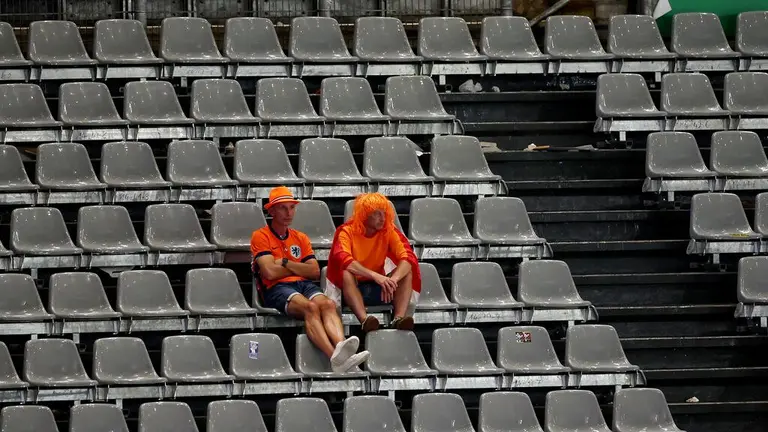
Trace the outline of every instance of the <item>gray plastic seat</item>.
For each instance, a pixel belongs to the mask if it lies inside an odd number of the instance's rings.
[[[255,230],[266,226],[266,221],[261,207],[258,203],[246,202],[215,203],[211,210],[211,242],[216,245],[218,249],[237,250],[249,251],[251,235]]]
[[[174,140],[168,146],[166,177],[176,186],[199,187],[223,187],[236,185],[237,181],[231,179],[226,171],[221,156],[218,146],[212,141],[204,140],[188,140],[178,141]]]
[[[465,405],[463,400],[458,394],[452,393],[433,393],[429,394],[420,394],[413,397],[411,416],[411,432],[476,432],[471,422]]]
[[[316,200],[302,200],[300,204],[296,206],[296,210],[291,228],[304,233],[309,237],[313,247],[330,248],[334,234],[336,229],[329,209],[327,205],[324,201]]]
[[[31,385],[37,387],[92,387],[97,385],[97,381],[90,379],[87,375],[75,343],[71,339],[52,338],[44,339],[29,340],[25,343],[24,356],[23,379]]]
[[[373,376],[418,377],[432,376],[438,373],[427,365],[416,337],[414,333],[390,329],[388,330],[378,330],[367,334],[365,340],[366,350],[370,352],[370,357],[364,368]]]
[[[323,399],[311,397],[291,397],[282,399],[277,402],[276,413],[276,432],[337,432],[327,404]]]
[[[430,159],[430,172],[436,179],[446,181],[499,181],[501,177],[492,173],[489,167],[477,137],[454,135],[452,136],[436,136],[432,141]]]
[[[736,28],[736,33],[735,37],[737,50],[744,56],[759,57],[764,57],[768,56],[768,36],[764,30],[768,24],[768,11],[749,11],[738,14]]]
[[[49,109],[41,88],[37,84],[14,83],[12,84],[0,84],[0,98],[3,102],[0,106],[0,127],[5,128],[58,128],[63,124],[54,119]]]
[[[385,89],[385,98],[384,113],[394,120],[423,121],[439,121],[454,120],[455,116],[447,113],[443,107],[432,78],[424,76],[396,76],[387,78]]]
[[[768,303],[768,287],[765,283],[768,277],[768,257],[762,256],[760,257],[744,257],[739,260],[738,267],[737,298],[740,303],[753,304],[764,304]]]
[[[609,27],[608,52],[622,58],[652,60],[669,59],[677,56],[670,52],[665,45],[655,20],[650,15],[619,15],[611,17]]]
[[[59,89],[59,119],[67,126],[104,127],[111,126],[127,126],[128,121],[120,118],[108,88],[105,83],[89,82],[63,83]]]
[[[695,138],[690,132],[655,132],[648,135],[647,139],[646,160],[646,175],[651,178],[695,178],[714,177],[715,173],[709,170],[705,164]]]
[[[337,21],[329,17],[298,17],[291,20],[289,40],[289,55],[298,61],[310,63],[325,63],[354,62],[358,59],[350,55]]]
[[[523,304],[515,300],[509,289],[504,273],[499,264],[492,262],[461,262],[453,265],[451,280],[451,302],[458,304],[460,308],[485,309],[501,309],[522,308]]]
[[[360,61],[371,62],[396,63],[407,62],[419,62],[421,58],[414,55],[402,22],[398,19],[393,17],[360,17],[355,20],[353,43],[353,54],[358,57]]]
[[[0,191],[6,192],[17,191],[34,191],[40,188],[36,185],[31,183],[23,165],[21,157],[17,147],[4,144],[0,146]]]
[[[556,390],[548,393],[546,397],[545,412],[545,431],[550,432],[611,432],[606,424],[596,397],[591,391],[583,390]]]
[[[87,66],[94,65],[98,62],[90,58],[87,53],[77,26],[74,22],[49,20],[47,21],[34,21],[29,25],[28,44],[27,52],[30,60],[39,65],[54,66]]]
[[[671,414],[664,395],[660,390],[653,388],[623,388],[616,391],[613,403],[613,432],[680,432]]]
[[[762,235],[764,237],[768,237],[768,193],[763,193],[757,194],[755,201],[755,216],[754,223],[755,231]]]
[[[143,340],[137,337],[110,337],[96,340],[93,344],[93,365],[92,376],[103,385],[149,385],[166,383],[166,379],[158,376],[153,366]]]
[[[87,272],[65,272],[52,275],[50,280],[48,304],[50,312],[59,318],[72,319],[106,319],[117,318],[122,315],[118,312],[114,311],[107,298],[102,282],[95,273]]]
[[[59,432],[53,413],[49,407],[40,405],[20,405],[18,406],[5,406],[0,413],[0,429],[4,432]]]
[[[30,385],[20,379],[14,365],[8,349],[4,342],[0,342],[0,388],[5,390],[26,388]]]
[[[444,375],[498,375],[504,373],[503,369],[496,367],[492,360],[482,333],[476,328],[441,328],[434,331],[432,337],[432,352],[431,356],[433,368],[437,370]]]
[[[537,245],[546,243],[545,239],[538,237],[532,226],[524,203],[521,199],[514,197],[481,197],[475,202],[474,225],[473,231],[476,238],[485,243],[507,245]]]
[[[145,317],[183,317],[190,315],[188,311],[181,309],[174,294],[168,277],[165,272],[158,270],[131,270],[122,272],[118,275],[116,290],[116,309],[126,317],[140,318]]]
[[[355,162],[349,145],[345,140],[336,138],[309,138],[301,141],[299,153],[298,174],[308,182],[317,183],[339,183],[346,184],[367,182],[367,178],[361,176]]]
[[[415,183],[430,182],[434,178],[425,174],[414,148],[415,144],[409,139],[405,137],[374,137],[365,139],[362,171],[364,175],[373,181],[385,183]]]
[[[305,334],[297,335],[295,349],[296,356],[295,363],[297,371],[309,378],[331,379],[336,378],[359,378],[368,376],[368,373],[356,368],[350,371],[338,373],[332,371],[330,359],[311,342]]]
[[[28,66],[32,64],[32,62],[24,58],[21,51],[12,26],[6,22],[0,22],[0,67],[17,67]]]
[[[335,121],[364,122],[381,122],[389,120],[389,117],[382,114],[378,107],[369,83],[367,79],[359,77],[340,77],[336,78],[326,78],[322,80],[320,94],[319,113],[328,120]]]
[[[120,407],[116,405],[108,403],[91,403],[73,406],[70,410],[69,421],[69,432],[129,432],[124,415]]]
[[[200,268],[187,271],[185,281],[185,309],[193,314],[200,315],[226,316],[231,315],[250,315],[255,314],[255,309],[250,308],[244,296],[234,271],[226,268]]]
[[[230,340],[229,372],[239,380],[254,381],[268,381],[299,380],[303,375],[294,371],[288,359],[286,352],[280,339],[276,334],[268,333],[235,334]]]
[[[488,392],[481,395],[479,405],[478,432],[543,432],[535,413],[529,396],[522,392],[497,391],[495,392]]]
[[[0,322],[17,322],[50,320],[54,316],[46,312],[34,281],[30,275],[14,273],[5,273],[0,275],[0,296],[3,300],[0,304]]]
[[[241,87],[237,81],[232,79],[200,79],[194,81],[192,85],[190,116],[199,123],[214,124],[220,123],[235,124],[256,124],[259,120],[251,114]]]
[[[6,249],[2,243],[1,241],[0,243],[0,256],[10,256],[11,254],[11,252]]]
[[[261,432],[267,432],[258,404],[251,400],[219,400],[208,403],[207,412],[207,425],[206,432],[238,432],[242,431]]]
[[[203,232],[193,207],[188,204],[154,204],[146,207],[144,225],[144,244],[148,246],[153,250],[165,252],[190,252],[215,250],[216,246],[208,242]]]
[[[105,189],[106,185],[100,182],[96,176],[85,146],[78,143],[47,143],[38,146],[36,168],[36,182],[42,189],[59,190],[69,190],[76,191]]]
[[[749,224],[740,199],[737,195],[730,193],[701,193],[693,196],[691,203],[690,230],[689,230],[691,238],[697,240],[728,241],[734,241],[755,240],[760,238],[759,234],[753,231]]]
[[[483,18],[480,39],[480,52],[492,60],[511,61],[533,61],[549,59],[548,55],[542,54],[533,35],[529,22],[525,17],[501,16]]]
[[[134,81],[126,84],[124,88],[123,110],[124,118],[132,124],[151,125],[159,126],[166,125],[188,125],[194,123],[193,119],[187,118],[182,109],[172,84],[167,81]]]
[[[748,116],[768,116],[768,87],[768,73],[762,72],[735,72],[725,75],[723,106],[733,114]]]
[[[712,170],[721,175],[737,177],[768,177],[768,161],[760,139],[756,133],[748,131],[719,131],[712,134],[711,144],[710,163]]]
[[[603,118],[625,117],[648,118],[664,117],[665,113],[657,109],[652,99],[645,80],[640,74],[611,73],[598,75],[597,88],[596,109],[598,117]]]
[[[545,51],[554,57],[570,60],[605,60],[613,58],[613,55],[605,52],[596,31],[594,24],[588,16],[551,16],[546,19],[545,34]]]
[[[94,58],[103,64],[126,65],[155,65],[163,62],[163,60],[155,56],[141,21],[128,19],[105,19],[96,22],[94,28],[94,43],[93,48]]]
[[[236,141],[234,155],[234,178],[242,184],[265,184],[269,185],[278,184],[286,185],[303,183],[305,181],[295,175],[285,148],[281,141],[270,139],[249,139]]]
[[[612,326],[597,324],[586,324],[569,327],[566,334],[565,365],[576,371],[590,373],[614,373],[639,371],[639,367],[628,362],[616,331]]]
[[[497,340],[497,364],[508,372],[516,374],[560,374],[569,372],[570,368],[563,366],[557,356],[550,338],[549,334],[545,328],[538,326],[518,326],[514,327],[504,327],[499,330]]]
[[[47,207],[37,207],[33,208],[17,208],[12,211],[10,228],[11,232],[10,248],[18,254],[29,255],[73,255],[82,254],[83,250],[74,245],[69,235],[61,213],[58,209]]]
[[[77,234],[77,245],[85,251],[100,254],[127,254],[149,252],[149,247],[142,245],[139,241],[126,207],[111,205],[82,206],[78,211]]]
[[[351,217],[354,211],[354,199],[350,199],[345,203],[344,216],[344,222],[348,221]],[[397,217],[396,217],[394,221],[395,225],[401,232],[405,232],[402,227],[399,217]],[[396,216],[397,216],[397,210],[395,209],[394,205],[391,201],[389,203],[393,210]]]
[[[138,425],[138,432],[199,432],[193,415],[190,408],[185,402],[149,402],[141,404],[139,408]]]
[[[234,381],[234,376],[226,374],[218,357],[215,346],[209,337],[200,335],[177,335],[164,338],[162,343],[161,360],[161,374],[171,382],[195,382],[200,383],[211,382]]]
[[[177,63],[189,63],[206,64],[227,63],[228,59],[221,55],[217,47],[209,21],[203,18],[183,17],[164,18],[161,25],[160,46],[159,55],[168,62]]]
[[[426,60],[439,61],[485,61],[487,57],[478,53],[466,23],[463,18],[453,17],[430,17],[420,19],[418,31],[417,53]]]
[[[398,410],[393,400],[385,396],[354,396],[345,399],[344,404],[343,432],[406,432],[399,415]]]
[[[582,299],[577,290],[567,263],[557,260],[530,260],[521,262],[519,267],[518,286],[518,293],[517,298],[527,306],[532,307],[557,308],[569,308],[590,307],[591,303]]]
[[[273,122],[297,123],[308,122],[321,122],[325,119],[316,113],[309,98],[305,84],[300,78],[264,78],[259,80],[256,85],[256,98],[255,115],[264,121]]]
[[[459,306],[448,300],[442,283],[434,265],[429,263],[420,262],[419,266],[421,274],[422,283],[422,287],[418,302],[416,306],[416,310],[447,310],[455,309]]]
[[[409,237],[419,244],[438,246],[455,246],[478,245],[480,241],[472,237],[466,224],[461,208],[456,200],[449,198],[418,198],[411,201],[409,225]]]
[[[223,54],[233,62],[242,63],[288,63],[294,61],[284,54],[272,21],[266,18],[248,17],[228,18],[225,23]]]
[[[681,56],[696,58],[728,58],[739,57],[739,53],[732,50],[727,40],[718,16],[712,13],[689,12],[691,13],[678,13],[673,16],[671,44],[672,50]]]
[[[146,142],[133,141],[107,142],[101,148],[100,180],[109,187],[120,188],[167,188],[171,186],[171,182],[163,180],[153,154],[151,147]]]
[[[670,115],[679,116],[728,116],[728,111],[722,109],[716,97],[713,89],[707,76],[701,73],[669,73],[662,76],[661,97],[661,109]]]

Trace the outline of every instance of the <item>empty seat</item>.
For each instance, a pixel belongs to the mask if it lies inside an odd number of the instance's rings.
[[[138,419],[138,432],[199,432],[193,415],[189,407],[186,403],[178,402],[148,402],[140,405]]]
[[[74,245],[69,235],[61,213],[57,208],[37,207],[35,208],[17,208],[12,211],[10,228],[11,232],[10,246],[17,254],[32,255],[63,255],[80,254],[84,251]]]
[[[311,397],[290,397],[282,399],[277,402],[276,413],[276,432],[305,432],[310,430],[314,432],[337,432],[327,404],[323,399]]]
[[[165,272],[158,270],[131,270],[122,272],[118,277],[116,291],[116,309],[126,317],[160,317],[187,316],[189,312],[181,309],[174,295],[169,279]]]
[[[88,378],[86,373],[77,348],[74,342],[70,339],[50,338],[52,339],[41,339],[29,340],[25,343],[24,356],[23,379],[34,387],[88,387],[95,386],[97,382]]]
[[[87,82],[63,83],[59,89],[59,119],[67,126],[88,126],[93,127],[122,126],[127,125],[128,121],[120,118],[108,88],[105,83]]]
[[[207,425],[206,432],[238,432],[242,431],[263,432],[267,432],[258,404],[251,400],[220,400],[209,403],[207,409]]]
[[[431,394],[420,394],[413,397],[411,417],[411,432],[475,432],[466,409],[463,399],[458,394],[450,393],[433,393]]]
[[[606,372],[610,373],[625,372],[634,372],[639,370],[638,366],[630,364],[627,359],[616,331],[611,325],[585,324],[568,328],[566,336],[565,364],[575,371],[594,373]]]
[[[755,214],[754,223],[755,231],[762,235],[764,237],[768,237],[768,193],[763,192],[757,195],[755,201]]]
[[[123,188],[166,188],[171,186],[171,182],[163,180],[160,173],[151,148],[146,142],[128,141],[104,143],[101,148],[101,164],[100,173],[101,179],[108,187]]]
[[[106,185],[98,180],[92,166],[85,146],[78,143],[48,143],[38,146],[36,169],[36,183],[42,188],[56,190],[71,190],[76,191],[105,189]]]
[[[711,169],[720,175],[740,177],[763,177],[768,176],[768,161],[760,139],[756,133],[747,131],[719,131],[712,134],[711,143]]]
[[[334,235],[336,229],[328,207],[325,202],[317,200],[303,200],[296,208],[294,217],[291,228],[304,233],[309,237],[313,247],[330,248]]]
[[[463,18],[453,17],[429,17],[420,19],[418,30],[418,41],[417,50],[418,54],[427,60],[448,61],[485,61],[487,57],[478,53],[466,23]]]
[[[527,306],[550,308],[570,308],[591,306],[591,303],[582,299],[577,290],[567,263],[557,260],[537,260],[522,262],[519,267],[518,286],[518,294],[517,298]]]
[[[569,372],[569,368],[562,365],[555,352],[549,334],[545,328],[537,326],[502,327],[498,332],[497,345],[497,364],[508,372],[516,374],[556,374]]]
[[[586,16],[551,16],[546,19],[545,34],[545,49],[548,54],[557,57],[570,60],[602,60],[609,59],[614,56],[605,52],[598,36],[592,20]]]
[[[650,15],[620,15],[611,17],[609,27],[608,51],[616,56],[635,59],[667,59],[675,57],[674,53],[669,52],[662,38],[655,20]]]
[[[34,21],[29,25],[28,44],[28,58],[39,65],[56,66],[85,66],[94,65],[98,62],[90,58],[87,53],[76,24],[70,21]]]
[[[28,383],[21,381],[15,368],[11,357],[5,342],[0,342],[0,389],[19,389],[28,387]]]
[[[300,78],[264,78],[257,81],[256,89],[256,98],[255,115],[265,121],[290,123],[313,122],[320,122],[324,119],[317,115],[310,101],[305,84]]]
[[[355,57],[350,56],[340,28],[336,20],[328,17],[298,17],[291,20],[289,40],[289,53],[294,59],[304,62],[350,62],[357,61]]]
[[[220,249],[237,250],[250,250],[250,244],[251,234],[256,230],[265,226],[266,222],[261,206],[255,203],[245,202],[227,202],[225,203],[216,203],[211,210],[211,242]]]
[[[96,340],[93,344],[93,377],[103,385],[148,385],[166,383],[166,379],[158,376],[153,366],[143,340],[136,337],[110,337]]]
[[[216,249],[215,245],[209,243],[205,237],[193,207],[188,204],[154,204],[146,207],[144,225],[144,244],[154,250],[166,252],[184,252],[211,251]]]
[[[52,412],[49,407],[40,405],[23,405],[21,406],[5,406],[0,413],[0,430],[11,432],[59,432]]]
[[[132,124],[153,125],[159,126],[164,125],[187,125],[193,123],[193,119],[187,118],[182,109],[172,84],[167,81],[134,81],[126,84],[124,88],[123,110],[124,118]]]
[[[763,304],[768,303],[768,287],[765,283],[768,277],[768,257],[744,257],[739,260],[738,267],[737,298],[740,303],[753,304]]]
[[[289,380],[298,380],[302,375],[294,371],[288,359],[286,352],[280,339],[276,334],[266,333],[235,334],[230,340],[229,363],[229,370],[237,379],[249,381],[257,381],[264,380],[268,381]]]
[[[298,174],[308,182],[317,183],[356,183],[367,182],[366,178],[362,177],[355,163],[350,147],[345,140],[334,138],[309,138],[301,141],[299,153]]]
[[[597,86],[596,111],[599,118],[630,117],[645,118],[664,117],[665,114],[657,109],[652,99],[644,78],[638,74],[626,74],[612,73],[598,75]]]
[[[499,264],[492,262],[464,262],[455,264],[452,269],[451,284],[451,300],[460,306],[466,308],[499,309],[519,308],[523,305],[516,301],[510,291],[505,278],[504,273]]]
[[[768,87],[768,73],[762,72],[734,72],[726,75],[725,79],[724,88],[723,106],[734,114],[749,116],[764,116],[768,115]]]
[[[406,137],[375,137],[366,139],[364,147],[363,164],[363,174],[374,181],[385,183],[396,183],[427,182],[433,178],[426,176],[414,148],[415,144]]]
[[[398,410],[393,400],[385,396],[354,396],[345,399],[344,404],[343,432],[406,432],[399,415]]]
[[[421,58],[414,55],[403,25],[399,19],[392,17],[360,17],[355,20],[353,43],[353,52],[361,61],[372,62],[418,62]]]
[[[501,16],[483,18],[480,39],[480,52],[493,60],[512,61],[531,61],[548,59],[547,55],[542,54],[537,44],[528,21],[525,17]]]
[[[195,335],[178,335],[165,337],[162,342],[161,363],[162,375],[171,382],[211,382],[230,381],[234,380],[234,376],[226,374],[217,355],[215,347],[211,339],[207,336]]]
[[[428,245],[452,246],[473,245],[479,244],[479,240],[473,238],[469,232],[461,208],[456,200],[449,198],[418,198],[411,201],[409,228],[409,237],[417,243]]]
[[[0,256],[10,256],[11,254],[11,252],[6,249],[2,243],[1,241],[0,243]]]
[[[414,333],[395,330],[379,330],[367,334],[365,341],[366,350],[370,352],[370,357],[365,366],[366,370],[374,376],[402,376],[419,377],[437,375],[436,371],[429,368],[422,353],[417,339]]]
[[[0,67],[18,67],[30,65],[32,62],[24,58],[21,51],[12,26],[6,22],[0,22]]]
[[[612,432],[638,432],[642,431],[671,432],[680,431],[670,413],[665,396],[660,390],[653,388],[624,388],[616,391],[613,403],[613,423]]]
[[[690,233],[691,238],[697,240],[730,241],[757,240],[761,236],[751,229],[739,197],[731,193],[702,193],[694,195],[691,202]]]
[[[430,172],[436,179],[446,181],[499,181],[501,177],[492,173],[480,145],[479,141],[476,137],[455,135],[453,136],[438,136],[432,140],[430,160]]]
[[[416,310],[430,310],[455,309],[459,306],[449,301],[447,297],[442,283],[434,265],[429,263],[420,262],[419,266],[421,274],[422,287],[418,302],[416,306]]]
[[[305,334],[301,334],[296,337],[295,348],[296,358],[295,360],[296,370],[301,373],[310,378],[358,378],[367,376],[368,374],[357,367],[347,372],[334,372],[331,367],[330,359],[311,342]]]
[[[505,371],[493,363],[482,333],[476,328],[441,328],[433,331],[432,342],[432,366],[442,374],[453,375],[496,375],[501,374]]]
[[[108,403],[88,403],[90,404],[75,405],[70,409],[69,422],[69,432],[98,432],[102,431],[117,432],[129,432],[123,412],[119,406]]]
[[[206,140],[189,140],[177,141],[173,140],[168,147],[166,176],[174,185],[194,187],[219,187],[236,185],[237,181],[231,179],[226,171],[218,147],[214,142]]]
[[[474,226],[474,237],[485,243],[507,245],[535,245],[545,243],[545,239],[538,237],[531,224],[525,205],[521,199],[514,197],[480,197],[475,203]]]
[[[221,316],[232,315],[246,315],[255,314],[255,310],[248,306],[234,271],[226,268],[203,268],[187,271],[185,281],[185,309],[193,314]]]
[[[545,414],[545,429],[549,432],[563,431],[584,432],[610,432],[606,424],[596,397],[591,391],[583,390],[559,390],[549,392],[546,397]]]
[[[190,116],[198,122],[210,124],[224,123],[247,124],[259,122],[251,113],[240,85],[235,79],[201,79],[193,81],[192,88],[190,111]]]
[[[714,13],[706,13],[692,12],[690,13],[678,13],[673,16],[671,45],[674,52],[686,57],[715,58],[723,58],[738,57],[739,53],[733,51],[729,45],[719,19]]]
[[[516,432],[542,432],[541,428],[529,396],[522,392],[498,391],[496,392],[488,392],[481,395],[479,405],[478,432],[499,432],[503,431]]]
[[[33,191],[39,188],[38,186],[30,182],[29,178],[24,168],[22,160],[19,151],[15,146],[2,144],[0,147],[0,191],[6,192],[17,191]]]
[[[722,109],[714,93],[713,89],[707,76],[701,73],[669,73],[662,76],[661,97],[661,109],[671,115],[682,116],[726,116],[729,112]]]
[[[121,314],[112,309],[101,281],[95,273],[87,272],[65,272],[52,275],[50,279],[48,306],[51,313],[60,318],[77,319],[107,319],[119,317]]]
[[[43,305],[33,278],[26,274],[6,273],[0,275],[0,296],[3,300],[0,304],[0,322],[5,321],[37,321],[50,319],[54,316],[46,312]]]
[[[349,220],[354,212],[354,198],[345,202],[344,219],[345,222]],[[402,226],[398,217],[395,217],[394,223],[397,229],[404,233]],[[397,216],[397,211],[392,202],[390,200],[390,205],[392,208],[395,215]]]
[[[16,83],[12,84],[0,84],[0,100],[5,101],[0,106],[0,127],[5,128],[56,128],[61,127],[62,123],[54,119],[50,111],[41,88],[35,84]]]
[[[341,77],[339,78],[326,78],[321,82],[319,113],[327,119],[334,121],[355,121],[362,122],[387,121],[389,118],[381,113],[374,98],[368,79],[356,77]]]
[[[251,139],[238,141],[235,145],[234,158],[234,178],[242,184],[280,184],[284,185],[302,183],[304,180],[296,176],[291,165],[285,148],[281,141],[271,139]]]
[[[168,62],[181,63],[227,63],[227,59],[221,55],[217,47],[209,21],[203,18],[181,17],[164,18],[161,25],[160,56]]]
[[[716,175],[706,167],[695,138],[690,132],[655,132],[648,135],[646,148],[646,176],[653,178],[699,178],[712,177]]]
[[[77,234],[77,245],[87,252],[102,254],[126,254],[146,252],[150,249],[143,245],[139,241],[126,207],[111,205],[82,206],[78,211]]]
[[[736,33],[736,48],[743,56],[764,57],[768,56],[768,38],[766,34],[763,30],[768,23],[768,11],[750,11],[738,13]]]
[[[443,107],[432,78],[424,76],[397,76],[387,78],[385,89],[385,98],[384,113],[395,120],[422,121],[438,121],[455,120],[454,116],[447,113]]]
[[[151,47],[142,23],[138,20],[122,19],[107,19],[96,21],[94,28],[94,44],[93,48],[94,56],[100,63],[123,65],[159,64],[164,61],[156,57]]]
[[[268,18],[247,17],[227,18],[225,25],[223,52],[231,61],[241,63],[287,63],[293,60],[286,56],[283,51],[273,24]]]

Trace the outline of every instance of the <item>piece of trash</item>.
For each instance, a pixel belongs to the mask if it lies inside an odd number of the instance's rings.
[[[699,400],[698,398],[694,396],[686,400],[686,402],[692,403],[696,403],[700,401]]]

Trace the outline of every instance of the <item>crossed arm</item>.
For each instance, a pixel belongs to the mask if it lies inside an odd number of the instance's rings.
[[[315,259],[310,259],[305,262],[300,262],[288,261],[285,267],[282,266],[282,259],[276,259],[273,255],[269,254],[255,259],[261,273],[265,279],[271,280],[275,280],[290,276],[298,276],[310,280],[318,280],[320,277],[320,270],[318,261]]]

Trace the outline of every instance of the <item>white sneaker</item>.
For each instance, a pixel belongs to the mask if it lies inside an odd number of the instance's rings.
[[[337,344],[331,357],[331,365],[338,365],[342,364],[353,355],[357,352],[360,342],[359,338],[355,336],[352,336]]]
[[[341,364],[334,365],[332,361],[332,368],[333,372],[337,373],[341,373],[348,372],[355,370],[358,366],[368,360],[371,354],[367,351],[360,351],[362,352],[353,355]]]

